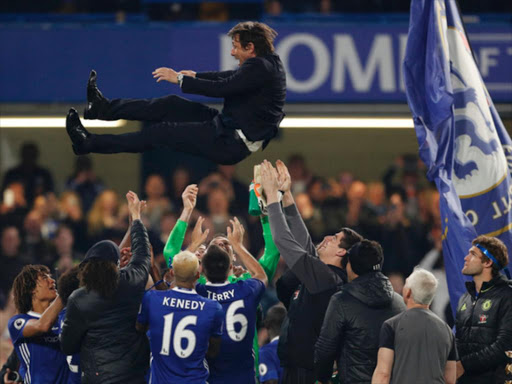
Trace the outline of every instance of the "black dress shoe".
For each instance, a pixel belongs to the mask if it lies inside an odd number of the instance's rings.
[[[83,126],[80,120],[79,116],[77,112],[74,108],[71,108],[68,113],[66,120],[66,129],[69,136],[72,142],[72,146],[73,150],[76,155],[83,155],[89,153],[86,148],[87,141],[91,135]]]
[[[96,81],[97,79],[97,74],[95,70],[92,70],[88,81],[87,88],[87,105],[84,111],[84,119],[98,119],[101,109],[105,106],[108,101],[102,94],[100,90],[98,89]]]

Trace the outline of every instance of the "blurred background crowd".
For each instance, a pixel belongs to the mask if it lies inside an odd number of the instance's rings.
[[[126,14],[138,14],[142,19],[161,21],[224,21],[242,19],[257,19],[262,16],[275,17],[283,17],[300,14],[317,14],[326,16],[347,13],[397,13],[409,11],[410,0],[254,0],[210,1],[185,0],[176,2],[156,0],[49,0],[44,1],[32,0],[7,0],[0,3],[0,12],[9,13],[23,12],[28,13],[56,13],[60,14],[87,13],[118,13],[118,21],[122,21]],[[483,1],[479,0],[464,0],[463,5],[465,13],[499,13],[512,11],[512,3],[508,1],[496,0]]]
[[[405,154],[396,158],[379,180],[360,180],[357,174],[344,170],[328,178],[318,177],[300,154],[285,159],[293,181],[292,189],[299,209],[315,242],[345,226],[355,229],[365,237],[379,241],[383,247],[385,256],[384,271],[390,278],[396,291],[401,293],[405,277],[409,275],[417,264],[433,271],[441,281],[441,287],[433,305],[434,310],[450,322],[448,299],[442,257],[438,191],[424,178],[425,170],[416,155]],[[119,244],[128,227],[128,212],[124,197],[109,188],[108,180],[100,180],[95,173],[95,165],[89,157],[77,157],[75,164],[71,166],[66,184],[58,188],[54,183],[51,171],[37,164],[38,148],[32,143],[24,143],[20,150],[20,163],[6,172],[2,185],[3,200],[0,209],[0,305],[5,314],[15,311],[9,293],[14,278],[26,263],[45,264],[58,276],[79,262],[90,245],[99,240],[111,239]],[[156,260],[164,268],[163,247],[181,212],[182,206],[182,193],[188,184],[197,183],[199,187],[198,204],[190,223],[191,227],[200,215],[206,218],[203,226],[210,229],[208,242],[215,234],[225,233],[231,217],[237,216],[247,229],[246,245],[254,256],[261,256],[264,247],[261,227],[258,218],[248,215],[249,184],[236,178],[236,166],[219,166],[216,171],[198,181],[188,168],[178,168],[171,174],[151,174],[146,177],[139,193],[148,203],[142,217],[148,229]],[[267,308],[277,301],[272,284],[281,276],[285,266],[282,259],[274,280],[270,285],[262,304]],[[5,340],[7,337],[4,324],[0,324]],[[183,248],[189,244],[189,230]],[[251,175],[244,175],[243,179],[250,179]]]

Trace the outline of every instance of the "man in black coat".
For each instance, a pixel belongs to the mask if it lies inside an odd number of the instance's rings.
[[[67,128],[75,154],[98,153],[141,152],[159,147],[165,147],[177,151],[204,157],[219,164],[236,164],[268,143],[276,135],[280,123],[284,116],[283,110],[286,94],[286,75],[279,56],[274,51],[273,41],[277,33],[265,24],[257,22],[242,22],[231,29],[228,34],[232,39],[231,55],[239,61],[239,69],[232,71],[196,73],[190,70],[178,72],[170,68],[158,68],[152,73],[158,82],[165,80],[180,86],[183,92],[211,97],[224,98],[224,107],[221,113],[214,108],[173,95],[149,100],[107,100],[96,87],[96,72],[92,70],[87,89],[88,105],[83,116],[87,119],[115,120],[122,119],[150,122],[144,131],[117,135],[93,135],[85,130],[75,110],[71,109],[67,117]]]
[[[343,286],[342,290],[334,295],[331,299],[324,319],[321,332],[315,346],[315,369],[318,381],[325,383],[330,380],[332,373],[334,360],[336,359],[341,383],[370,383],[377,363],[380,329],[385,321],[405,310],[405,305],[401,296],[394,292],[389,280],[380,272],[384,258],[381,246],[376,241],[364,240],[351,247],[345,259],[348,279],[350,283]]]
[[[129,211],[133,221],[131,228],[131,243],[132,257],[130,263],[122,269],[118,268],[120,252],[116,244],[110,241],[102,241],[91,247],[80,266],[79,278],[82,287],[72,293],[67,302],[67,311],[61,334],[61,349],[67,355],[80,353],[82,376],[82,383],[96,383],[109,384],[118,383],[141,384],[145,383],[144,375],[149,365],[149,345],[146,335],[136,332],[135,324],[139,308],[144,294],[150,266],[150,250],[147,232],[140,219],[140,201],[134,192],[127,193]]]
[[[457,362],[457,383],[484,384],[504,383],[506,379],[505,366],[510,362],[505,353],[512,350],[512,283],[500,274],[500,270],[508,265],[508,252],[504,243],[496,238],[482,235],[473,240],[473,245],[464,259],[465,263],[462,272],[465,276],[472,276],[473,281],[466,283],[467,291],[459,300],[456,316],[456,339],[460,361]]]

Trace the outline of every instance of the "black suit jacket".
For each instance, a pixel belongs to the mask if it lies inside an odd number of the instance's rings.
[[[276,135],[280,123],[284,116],[283,109],[286,96],[286,75],[278,54],[273,54],[247,59],[238,69],[233,71],[196,73],[196,78],[185,76],[181,87],[183,92],[211,97],[224,98],[224,106],[221,116],[224,126],[229,129],[241,129],[248,140],[253,141],[265,140],[267,142]]]

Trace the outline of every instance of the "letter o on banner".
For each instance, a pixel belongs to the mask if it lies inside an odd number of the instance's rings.
[[[287,86],[291,91],[299,93],[307,93],[315,90],[325,82],[329,74],[330,56],[329,51],[321,39],[313,35],[304,33],[297,33],[286,37],[281,40],[276,50],[281,58],[287,74]],[[314,63],[312,75],[307,80],[298,80],[293,77],[289,64],[289,56],[293,48],[299,45],[304,45],[310,49],[314,58]]]

